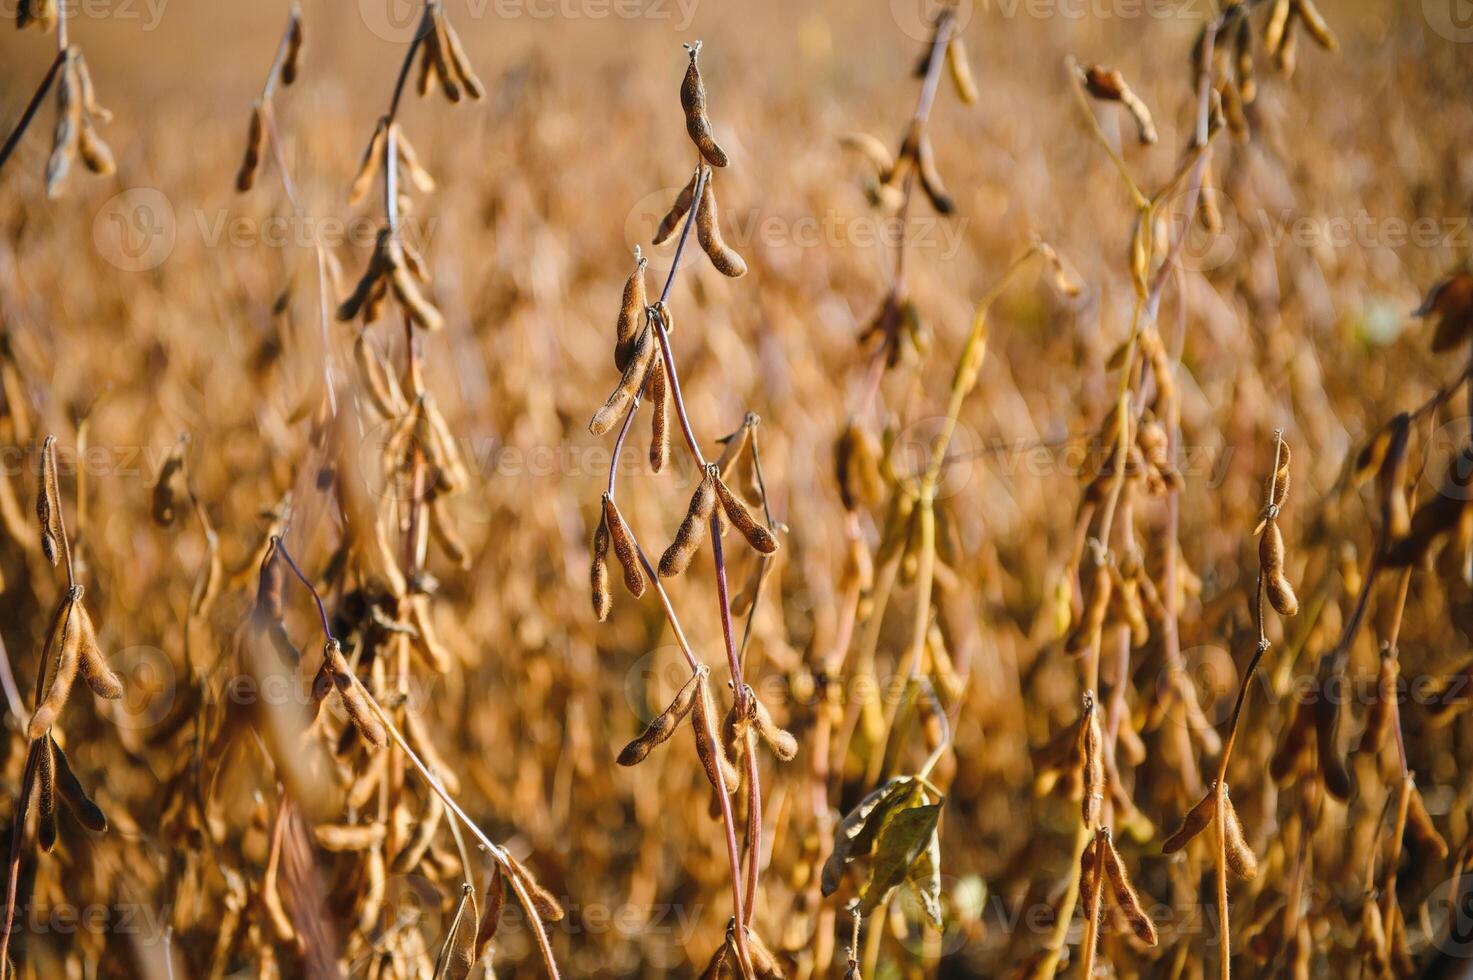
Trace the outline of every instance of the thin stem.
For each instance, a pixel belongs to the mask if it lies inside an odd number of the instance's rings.
[[[32,121],[66,58],[66,50],[60,50],[56,55],[39,85],[15,126],[0,149],[0,169],[9,160]]]
[[[1226,835],[1224,831],[1226,824],[1227,788],[1220,779],[1215,788],[1216,798],[1214,818],[1217,842],[1215,859],[1217,875],[1216,899],[1219,913],[1220,980],[1231,980],[1229,907],[1227,878],[1228,872],[1226,854]]]
[[[271,544],[279,555],[284,559],[290,569],[309,592],[315,604],[320,617],[322,629],[328,640],[333,639],[329,618],[323,600],[314,585],[297,564],[289,552],[281,535],[274,535],[271,539]]]
[[[1092,132],[1116,168],[1122,181],[1125,185],[1134,204],[1139,211],[1148,208],[1149,202],[1131,176],[1125,163],[1102,128],[1088,100],[1081,82],[1082,73],[1078,62],[1070,55],[1066,60],[1066,67],[1071,84],[1071,89],[1082,112],[1090,124]]]
[[[291,38],[301,18],[300,6],[293,4],[290,10],[286,29],[280,39],[267,77],[260,94],[260,101],[264,105],[270,102],[290,48]]]
[[[356,674],[350,671],[347,675],[364,696],[366,702],[386,729],[397,747],[417,770],[430,788],[461,823],[501,864],[523,907],[542,955],[548,975],[555,980],[559,976],[547,935],[528,893],[517,875],[513,872],[506,851],[490,839],[465,812],[409,744],[405,737],[372,693]],[[317,590],[301,571],[280,536],[273,536],[274,545],[312,597],[320,613],[327,641],[336,640],[330,630],[323,602]]]

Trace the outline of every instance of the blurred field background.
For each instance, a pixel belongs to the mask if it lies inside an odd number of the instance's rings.
[[[423,339],[424,372],[472,465],[472,485],[452,505],[473,560],[466,573],[434,559],[436,625],[457,663],[427,684],[422,713],[471,816],[567,904],[568,918],[549,927],[565,976],[696,976],[722,938],[731,901],[720,825],[706,816],[707,789],[685,735],[633,770],[613,756],[673,694],[685,671],[657,603],[618,592],[607,624],[589,611],[587,550],[610,457],[585,425],[615,380],[608,353],[622,279],[691,165],[677,94],[688,41],[698,38],[718,136],[734,160],[720,184],[726,235],[752,269],[734,282],[695,261],[676,279],[674,343],[694,429],[709,441],[756,411],[774,514],[791,527],[756,619],[747,676],[802,746],[794,763],[765,765],[765,863],[755,924],[797,977],[843,974],[842,895],[814,907],[811,882],[832,843],[816,832],[809,758],[812,670],[838,630],[845,529],[833,454],[868,361],[856,339],[882,297],[893,253],[840,136],[863,130],[894,146],[916,102],[912,69],[929,33],[915,4],[654,2],[622,8],[588,0],[446,5],[489,94],[469,106],[407,96],[401,121],[439,185],[405,219],[422,242],[448,329]],[[294,486],[293,547],[320,569],[335,532],[310,476],[323,356],[312,242],[323,239],[345,269],[333,305],[365,264],[382,202],[346,205],[347,187],[393,85],[414,7],[306,1],[302,78],[276,96],[277,119],[306,215],[291,217],[271,161],[248,196],[233,190],[248,118],[287,15],[285,5],[101,1],[69,18],[107,107],[116,176],[73,175],[58,201],[42,191],[52,109],[45,107],[0,183],[0,323],[6,353],[5,476],[28,515],[43,433],[77,446],[76,416],[88,405],[83,512],[63,479],[93,617],[130,693],[114,706],[78,693],[66,719],[72,763],[113,822],[104,836],[66,829],[57,853],[26,857],[15,955],[23,976],[211,976],[230,875],[259,879],[278,796],[260,753],[222,762],[210,829],[180,815],[195,724],[252,601],[266,511]],[[1130,202],[1070,95],[1065,56],[1118,67],[1156,114],[1160,144],[1140,150],[1125,116],[1099,113],[1143,187],[1167,181],[1192,130],[1190,47],[1212,10],[1204,3],[969,1],[960,7],[981,101],[939,97],[930,133],[958,214],[912,207],[909,289],[933,338],[925,357],[886,374],[877,405],[902,467],[917,468],[930,446],[975,302],[1036,233],[1051,242],[1085,286],[1071,299],[1031,272],[1001,295],[977,392],[966,402],[941,491],[957,581],[936,603],[962,693],[946,706],[956,742],[941,764],[944,931],[895,923],[879,976],[1007,976],[1044,945],[1072,860],[1078,805],[1035,789],[1036,753],[1077,717],[1079,670],[1061,651],[1055,596],[1072,553],[1082,460],[1117,388],[1105,361],[1130,330]],[[1473,244],[1473,37],[1441,0],[1325,3],[1340,51],[1304,45],[1291,80],[1262,65],[1249,141],[1219,138],[1213,157],[1224,231],[1191,234],[1161,312],[1161,333],[1182,364],[1182,557],[1202,582],[1181,611],[1181,646],[1211,722],[1223,725],[1252,641],[1253,529],[1278,427],[1295,449],[1295,490],[1286,532],[1294,581],[1323,605],[1301,634],[1282,633],[1249,703],[1233,795],[1266,871],[1233,891],[1235,935],[1273,917],[1288,888],[1279,789],[1262,772],[1287,723],[1293,685],[1334,642],[1373,542],[1373,496],[1338,485],[1348,457],[1393,413],[1413,407],[1459,370],[1409,312]],[[1110,937],[1117,976],[1199,976],[1216,968],[1210,868],[1200,882],[1159,848],[1189,804],[1179,784],[1178,742],[1160,719],[1127,779],[1156,837],[1120,844],[1160,916],[1157,950]],[[1314,976],[1353,975],[1361,962],[1359,908],[1387,785],[1370,765],[1350,805],[1324,804],[1313,844]],[[1416,579],[1402,628],[1403,674],[1443,677],[1466,659],[1473,592],[1454,573]],[[1433,729],[1403,709],[1408,763],[1454,852],[1472,832],[1468,725]],[[5,540],[0,635],[22,692],[29,691],[58,580],[31,540]],[[189,595],[206,556],[198,524],[149,520],[158,469],[187,434],[191,483],[218,534],[227,580],[207,623],[187,627]],[[639,419],[621,471],[621,507],[652,548],[669,539],[696,479],[679,445],[673,473],[650,473]],[[1401,877],[1419,965],[1437,957],[1454,860],[1413,860]],[[0,63],[0,118],[13,125],[54,52],[48,36],[6,31]],[[705,561],[669,587],[691,643],[715,665],[722,642]],[[416,873],[396,887],[419,905],[432,959],[456,885]],[[881,629],[874,678],[886,684],[907,643],[910,599],[900,590]],[[842,813],[870,790],[862,731],[824,795]],[[1372,686],[1392,590],[1383,585],[1352,659],[1351,675]],[[318,854],[340,940],[351,929],[354,884],[343,855]],[[1431,427],[1425,494],[1468,423],[1460,399]],[[495,953],[502,976],[537,975],[529,933],[509,920]],[[1133,661],[1132,717],[1146,717],[1163,668],[1153,640]],[[334,322],[326,355],[348,385],[356,325]],[[223,975],[257,975],[253,941],[243,924]],[[101,928],[57,929],[56,909],[107,907]],[[287,625],[312,650],[315,613],[297,591]],[[1243,949],[1242,975],[1287,975],[1287,963]],[[840,680],[846,709],[872,688],[854,671]],[[370,332],[395,364],[400,332],[383,322]],[[18,787],[25,739],[13,733],[5,775]],[[305,976],[301,955],[282,943],[274,970]],[[824,929],[839,949],[821,969],[811,954]],[[656,249],[651,283],[663,281],[669,249]],[[260,919],[248,887],[243,923]]]

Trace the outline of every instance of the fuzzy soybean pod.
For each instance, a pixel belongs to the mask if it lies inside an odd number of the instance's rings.
[[[681,574],[689,565],[699,548],[705,524],[714,512],[717,497],[715,468],[712,464],[707,469],[690,502],[687,515],[678,527],[674,540],[662,555],[658,569],[660,577],[667,578]]]
[[[239,192],[246,192],[252,188],[264,154],[266,138],[263,107],[258,102],[253,108],[249,126],[244,157],[236,178],[236,187]]]
[[[59,716],[68,698],[79,668],[81,636],[76,610],[80,603],[80,597],[64,599],[53,622],[48,649],[56,649],[53,672],[47,691],[30,720],[27,729],[28,738],[36,739],[47,733]]]
[[[1081,806],[1082,818],[1085,826],[1092,829],[1099,826],[1103,807],[1105,787],[1103,736],[1093,691],[1086,691],[1084,697],[1084,714],[1081,720],[1079,753],[1082,769],[1083,796]]]
[[[707,669],[703,665],[691,676],[664,710],[652,720],[640,736],[628,743],[617,757],[618,764],[627,767],[635,765],[644,760],[655,747],[667,741],[694,706]]]
[[[719,213],[712,179],[707,179],[702,190],[702,195],[696,218],[698,241],[716,269],[724,275],[733,278],[739,278],[747,273],[746,261],[724,241],[719,228]]]
[[[678,194],[671,207],[663,217],[652,239],[653,245],[659,245],[669,239],[679,225],[681,220],[689,210],[694,200],[694,192],[702,171],[702,167],[697,167],[691,178]]]
[[[744,537],[752,548],[762,554],[771,554],[776,551],[777,544],[775,539],[767,528],[756,521],[746,507],[731,491],[717,475],[714,481],[714,490],[726,516]]]
[[[589,432],[594,435],[602,435],[609,431],[626,410],[641,387],[654,356],[656,345],[649,328],[640,333],[617,385],[604,404],[593,416],[589,424]]]
[[[642,596],[645,590],[645,581],[633,536],[612,498],[605,494],[603,499],[608,535],[616,556],[622,567],[626,586],[633,596],[637,598]]]
[[[729,163],[728,156],[716,142],[707,110],[707,98],[704,84],[697,63],[701,42],[685,45],[689,58],[689,64],[681,86],[680,97],[685,114],[688,133],[704,159],[714,167],[725,167]]]
[[[606,508],[601,508],[600,521],[594,533],[592,549],[593,553],[591,568],[591,594],[593,607],[599,621],[606,620],[611,610],[612,599],[610,590],[607,557],[610,541]]]
[[[637,335],[647,303],[645,272],[648,261],[636,248],[636,267],[626,282],[622,292],[621,305],[616,325],[615,365],[621,372],[625,370],[633,353]]]
[[[1298,599],[1284,571],[1284,542],[1276,520],[1271,519],[1266,522],[1259,542],[1260,563],[1266,592],[1272,606],[1281,616],[1295,616],[1299,609]]]
[[[1140,941],[1149,946],[1156,946],[1158,938],[1154,924],[1144,910],[1138,894],[1129,879],[1120,856],[1108,831],[1102,831],[1100,837],[1104,843],[1103,865],[1115,903]]]

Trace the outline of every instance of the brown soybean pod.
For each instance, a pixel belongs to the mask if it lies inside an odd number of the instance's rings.
[[[1258,862],[1255,854],[1246,842],[1238,816],[1224,786],[1222,793],[1223,803],[1224,826],[1220,829],[1224,836],[1225,856],[1229,866],[1241,879],[1250,880],[1256,877],[1258,870]]]
[[[645,329],[636,341],[629,362],[625,368],[617,385],[603,406],[594,414],[589,424],[589,431],[594,435],[602,435],[609,431],[627,408],[644,381],[651,360],[655,353],[655,345],[651,330]]]
[[[649,457],[652,470],[657,473],[662,471],[669,457],[670,440],[669,433],[669,424],[670,396],[663,361],[657,358],[652,368],[649,384],[649,395],[652,407],[651,438]]]
[[[591,590],[593,607],[599,621],[606,621],[611,609],[612,599],[609,587],[607,556],[610,541],[607,520],[607,511],[601,507],[600,520],[593,537],[593,556],[591,570]]]
[[[674,539],[661,558],[658,569],[660,577],[666,578],[678,575],[686,569],[697,551],[707,522],[713,513],[716,503],[715,476],[712,468],[708,467],[690,502],[687,514],[679,526]]]
[[[738,782],[725,758],[712,739],[714,729],[715,709],[705,674],[700,674],[697,683],[697,689],[692,714],[692,726],[698,755],[711,786],[718,792],[734,793]]]
[[[103,812],[82,787],[71,768],[64,752],[49,734],[47,738],[51,752],[56,788],[76,819],[87,829],[97,832],[106,831],[107,820]]]
[[[1117,906],[1126,918],[1138,939],[1149,946],[1156,946],[1158,939],[1154,925],[1143,909],[1138,895],[1128,878],[1123,863],[1110,835],[1105,831],[1103,839],[1105,848],[1104,867]]]
[[[1328,670],[1321,670],[1319,698],[1315,705],[1315,721],[1318,757],[1321,774],[1327,791],[1339,801],[1349,800],[1353,788],[1349,774],[1339,748],[1339,731],[1341,719],[1341,707],[1338,702],[1338,693],[1330,690],[1330,681],[1339,673]],[[1325,655],[1331,662],[1327,666],[1334,666],[1333,660],[1339,659],[1335,651]]]
[[[265,130],[262,106],[258,102],[253,108],[248,130],[248,135],[244,159],[237,174],[236,187],[239,192],[249,191],[253,186],[261,161],[265,146]]]
[[[746,507],[717,476],[714,480],[714,489],[723,510],[731,522],[745,538],[753,549],[763,554],[770,554],[776,551],[777,544],[771,533],[767,528],[756,521]]]
[[[1103,736],[1093,691],[1086,691],[1084,698],[1084,711],[1080,727],[1080,746],[1083,792],[1081,807],[1083,822],[1088,829],[1098,828],[1102,814],[1105,788],[1103,748]]]
[[[97,641],[94,625],[84,606],[78,602],[76,609],[80,631],[79,665],[84,678],[88,685],[97,696],[111,700],[120,699],[123,693],[123,684],[118,675],[109,667]]]
[[[37,759],[36,780],[39,806],[38,835],[40,845],[43,851],[50,852],[55,845],[57,834],[57,825],[55,811],[55,794],[54,761],[51,746],[52,742],[49,734],[36,744]]]
[[[917,146],[916,163],[923,191],[937,212],[945,216],[955,212],[955,202],[945,190],[935,162],[933,149],[928,137],[922,135]]]
[[[283,83],[288,86],[294,83],[298,74],[299,62],[305,39],[300,9],[294,6],[292,10],[288,41],[288,49],[287,54],[283,62],[280,76]]]
[[[378,171],[387,135],[387,123],[384,118],[380,118],[369,143],[363,155],[359,168],[351,185],[348,200],[349,204],[356,204],[366,196]]]
[[[632,534],[612,498],[605,494],[603,498],[603,503],[607,524],[609,539],[613,546],[615,554],[623,569],[626,588],[637,598],[642,596],[645,590],[645,581]]]
[[[486,954],[487,948],[495,937],[506,905],[506,886],[504,877],[499,864],[493,864],[484,899],[485,906],[477,928],[475,954],[479,958]]]
[[[80,629],[74,619],[74,611],[81,600],[69,599],[64,602],[59,631],[53,630],[53,642],[59,642],[54,672],[45,696],[30,719],[27,730],[28,737],[36,739],[47,733],[57,719],[68,698],[79,667],[80,651]]]
[[[618,764],[625,767],[632,766],[644,760],[655,747],[668,740],[694,706],[705,671],[702,666],[682,687],[666,708],[652,720],[640,736],[626,745],[617,758]]]
[[[1162,848],[1164,853],[1169,854],[1179,851],[1211,824],[1215,814],[1215,789],[1210,791],[1196,804],[1188,812],[1178,830],[1165,841]]]
[[[797,740],[791,733],[777,726],[765,705],[752,694],[751,701],[754,707],[752,719],[758,733],[768,745],[778,759],[782,761],[789,761],[796,756],[798,749]]]
[[[961,100],[966,104],[971,105],[976,103],[979,95],[977,86],[973,77],[964,41],[957,35],[951,38],[947,45],[946,58],[950,76]]]
[[[683,80],[680,93],[682,106],[685,112],[688,133],[704,159],[714,167],[726,167],[729,161],[727,155],[715,141],[707,111],[707,102],[705,88],[697,63],[701,42],[685,45],[689,56],[689,64]]]
[[[747,272],[745,260],[725,243],[719,228],[719,216],[713,181],[708,177],[702,191],[702,195],[696,217],[698,241],[716,269],[724,275],[733,278],[739,278]]]
[[[1419,790],[1413,785],[1410,790],[1406,829],[1407,836],[1422,850],[1437,860],[1445,860],[1449,853],[1447,841],[1437,829],[1428,812]]]
[[[663,217],[652,239],[652,243],[656,245],[664,243],[674,232],[692,205],[695,187],[702,169],[698,167],[686,185],[680,191],[670,209]]]
[[[505,858],[507,869],[526,890],[534,910],[538,916],[546,921],[557,922],[564,918],[565,912],[558,900],[536,880],[529,870],[509,854],[503,850],[501,855]]]
[[[616,343],[614,359],[616,367],[622,372],[627,366],[632,355],[641,321],[647,304],[646,284],[644,275],[647,261],[636,249],[637,257],[636,268],[626,282],[622,293],[621,306],[616,325]]]

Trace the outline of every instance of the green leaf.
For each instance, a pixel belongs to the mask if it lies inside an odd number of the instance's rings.
[[[906,881],[918,859],[926,850],[935,833],[939,819],[941,803],[908,807],[897,812],[884,824],[876,843],[875,855],[869,878],[861,892],[861,908],[865,913],[872,912],[882,904],[896,887]]]

